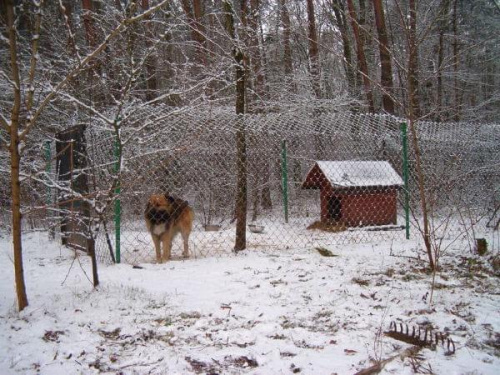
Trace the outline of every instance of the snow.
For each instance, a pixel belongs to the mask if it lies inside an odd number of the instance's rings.
[[[332,186],[349,187],[387,186],[402,186],[404,182],[388,161],[318,161],[316,163]]]
[[[499,342],[500,338],[500,288],[497,277],[490,275],[486,258],[477,258],[464,249],[464,244],[453,244],[442,259],[443,271],[437,274],[433,305],[429,303],[431,276],[423,271],[425,263],[416,259],[420,245],[415,240],[384,244],[371,244],[328,247],[337,256],[323,257],[314,248],[302,247],[286,250],[246,251],[237,255],[175,261],[164,264],[143,263],[138,269],[126,264],[106,266],[99,264],[100,286],[95,290],[88,279],[91,274],[89,258],[49,241],[45,232],[24,235],[25,276],[30,304],[22,313],[16,312],[11,244],[8,238],[0,238],[0,262],[5,266],[0,279],[0,374],[205,374],[209,373],[232,374],[353,374],[373,364],[372,359],[386,359],[403,352],[410,345],[378,333],[388,330],[391,320],[411,325],[423,324],[449,334],[456,344],[456,354],[445,356],[446,348],[422,349],[418,358],[395,359],[387,363],[381,374],[414,374],[413,368],[431,369],[434,374],[500,374]]]

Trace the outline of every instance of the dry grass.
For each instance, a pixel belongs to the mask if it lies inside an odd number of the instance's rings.
[[[324,231],[329,232],[342,232],[346,230],[347,228],[345,224],[341,223],[325,223],[320,221],[316,221],[307,227],[308,230],[315,230],[315,229]]]

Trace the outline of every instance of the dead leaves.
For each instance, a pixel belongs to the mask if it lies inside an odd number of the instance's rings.
[[[60,330],[53,331],[49,330],[50,331],[45,331],[45,333],[42,339],[47,342],[55,342],[59,343],[59,337],[62,335],[64,335],[64,331],[60,331]]]
[[[259,366],[257,361],[255,359],[245,356],[225,356],[222,361],[214,359],[213,358],[209,361],[203,361],[195,359],[189,356],[186,356],[185,359],[190,365],[193,371],[197,373],[216,374],[223,372],[223,370],[231,368],[254,368]]]

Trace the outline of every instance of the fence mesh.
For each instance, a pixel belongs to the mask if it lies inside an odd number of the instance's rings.
[[[229,110],[214,110],[200,109],[180,112],[135,113],[123,123],[122,141],[120,239],[116,245],[116,207],[110,203],[106,208],[97,240],[97,251],[101,261],[111,261],[111,255],[119,245],[122,261],[134,263],[155,261],[154,237],[147,228],[144,213],[149,198],[154,194],[163,194],[187,201],[195,214],[189,241],[190,256],[199,257],[226,254],[234,250],[236,236],[239,157],[237,139],[239,129],[245,128],[246,192],[246,249],[286,249],[294,247],[327,247],[332,245],[402,240],[406,237],[405,192],[409,193],[409,214],[414,225],[420,217],[420,205],[414,149],[410,132],[408,161],[409,183],[405,189],[404,180],[402,135],[400,127],[403,120],[388,116],[365,115],[317,109],[237,116]],[[455,232],[446,231],[449,238],[460,235],[466,220],[468,228],[483,229],[498,205],[498,165],[495,159],[500,144],[496,125],[447,124],[419,123],[417,127],[423,155],[423,165],[429,203],[436,220],[432,221],[438,234],[440,227],[455,228]],[[97,182],[96,189],[104,189],[98,182],[109,183],[113,175],[115,136],[110,133],[106,136],[101,134],[89,149]],[[173,242],[172,255],[174,259],[182,256],[183,240],[180,234]],[[176,213],[169,212],[168,222],[174,222]],[[419,236],[416,224],[411,231],[413,236]]]
[[[376,128],[384,122],[374,119],[364,123],[357,123],[358,117],[342,116],[329,113],[299,118],[294,114],[273,114],[238,117],[230,112],[208,113],[197,112],[170,116],[158,126],[159,132],[142,136],[136,147],[124,148],[122,178],[122,255],[126,262],[150,261],[155,258],[150,234],[145,230],[144,209],[149,195],[160,192],[187,200],[195,212],[195,220],[189,242],[193,257],[230,253],[234,247],[236,222],[237,171],[238,159],[236,143],[237,126],[241,121],[246,131],[247,195],[248,224],[259,225],[248,229],[247,248],[285,248],[310,245],[322,246],[349,241],[362,241],[367,232],[334,233],[348,231],[343,226],[331,227],[332,231],[308,230],[309,226],[321,220],[321,211],[324,204],[317,192],[302,189],[305,173],[313,167],[317,160],[394,160],[394,165],[400,170],[397,134],[387,137],[394,150],[383,155],[382,144],[373,138],[363,148],[355,145],[363,124]],[[182,241],[179,237],[172,248],[174,257],[180,255]],[[390,221],[396,221],[396,202],[394,198],[394,218]],[[324,131],[333,127],[336,131],[329,133]],[[286,208],[289,218],[284,217]],[[368,237],[376,237],[373,232]],[[288,180],[285,175],[285,162]]]
[[[432,219],[430,223],[436,246],[443,240],[454,241],[465,238],[473,249],[475,238],[487,236],[492,248],[499,248],[498,228],[500,219],[499,209],[500,205],[500,165],[498,157],[500,150],[500,126],[496,124],[444,123],[420,122],[417,127],[418,137],[422,155],[422,164],[428,208]],[[417,173],[415,169],[415,148],[410,145],[410,187],[412,196],[418,196]],[[419,200],[412,199],[411,208],[418,208],[420,204]],[[415,214],[419,218],[420,212]]]
[[[177,203],[178,213],[168,204],[170,197],[186,202],[195,214],[188,242],[191,257],[204,257],[232,253],[243,216],[238,214],[238,186],[241,182],[241,167],[244,166],[246,207],[244,234],[247,249],[284,249],[405,240],[408,229],[412,238],[420,237],[422,213],[413,133],[408,131],[408,151],[405,157],[401,124],[406,121],[391,116],[360,114],[328,108],[304,107],[240,116],[225,108],[167,109],[161,107],[136,109],[122,117],[120,133],[112,131],[98,118],[89,119],[84,138],[87,166],[74,173],[86,173],[89,192],[82,197],[90,203],[92,220],[88,236],[94,238],[97,255],[102,262],[114,262],[119,251],[122,263],[156,262],[154,239],[163,240],[166,228],[182,229],[180,221],[185,205]],[[422,156],[422,168],[434,244],[466,237],[472,245],[477,236],[487,236],[492,246],[498,246],[498,228],[500,195],[500,171],[498,159],[500,148],[499,125],[492,124],[440,123],[420,122],[415,125]],[[60,184],[54,168],[43,177],[53,182],[50,193],[43,184],[38,188],[41,201],[48,202],[47,195],[60,198]],[[165,200],[148,227],[145,217],[146,204],[154,194],[161,194]],[[172,259],[182,257],[183,239],[180,234],[172,242]],[[51,217],[52,226],[59,227],[60,207],[56,203]],[[243,128],[246,148],[237,147]],[[56,159],[52,150],[52,165]]]

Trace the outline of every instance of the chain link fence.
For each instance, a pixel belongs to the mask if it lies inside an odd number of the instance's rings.
[[[196,214],[189,242],[192,257],[201,257],[232,253],[235,244],[237,220],[236,206],[238,179],[237,135],[242,123],[245,130],[247,249],[287,249],[297,247],[324,247],[357,243],[400,241],[410,235],[415,238],[420,236],[418,223],[421,216],[418,184],[412,140],[409,133],[406,162],[403,145],[402,120],[389,116],[357,114],[315,108],[264,114],[250,114],[238,117],[230,109],[203,109],[164,113],[136,113],[123,123],[121,176],[120,207],[109,205],[104,218],[107,225],[106,235],[97,236],[97,252],[102,261],[110,261],[118,246],[122,261],[134,263],[155,261],[154,245],[145,223],[144,212],[148,197],[156,193],[165,193],[188,201]],[[495,159],[500,144],[496,125],[418,123],[417,127],[423,155],[424,178],[437,241],[445,235],[448,241],[461,236],[484,235],[488,221],[495,221],[494,212],[498,205],[499,167]],[[108,146],[92,146],[97,156],[108,155],[100,164],[106,164],[104,178],[107,182],[113,174],[115,136],[97,137]],[[181,257],[182,240],[179,235],[173,242],[173,258]]]
[[[23,231],[44,231],[49,229],[49,220],[47,220],[52,214],[54,208],[53,201],[51,201],[51,191],[53,187],[48,176],[50,167],[46,161],[51,149],[56,146],[50,141],[46,141],[35,145],[34,147],[28,147],[24,144],[21,144],[21,152],[23,157],[20,171],[21,179],[21,203],[23,219]],[[9,143],[9,134],[2,128],[0,131],[0,237],[10,234],[11,224],[11,192]],[[35,130],[32,134],[33,138],[41,139],[46,138]]]
[[[90,204],[91,219],[87,237],[94,241],[97,255],[102,262],[120,261],[133,264],[156,261],[155,249],[152,237],[146,226],[144,214],[149,197],[153,194],[165,194],[187,201],[195,214],[189,245],[192,258],[230,254],[234,248],[239,218],[236,210],[239,184],[238,171],[244,158],[246,197],[245,233],[247,249],[286,249],[302,247],[324,247],[362,243],[380,243],[420,237],[421,203],[412,132],[404,132],[404,120],[389,116],[354,113],[333,108],[304,106],[273,112],[237,116],[232,109],[203,107],[178,110],[157,107],[131,111],[120,120],[120,131],[112,131],[97,118],[91,119],[84,133],[86,164],[75,172],[87,175],[87,191],[65,196],[67,200],[78,198]],[[493,249],[498,247],[498,228],[500,193],[500,171],[498,159],[500,148],[499,126],[494,124],[478,124],[421,122],[416,125],[422,156],[422,168],[434,242],[467,238],[472,245],[478,236],[487,237]],[[61,185],[54,166],[48,180],[53,181],[50,196],[61,198]],[[173,240],[172,259],[182,256],[182,237]],[[245,137],[244,154],[237,148],[237,140],[243,128]],[[52,216],[52,226],[59,230],[61,216]],[[47,188],[43,186],[39,195],[47,196]],[[53,150],[52,163],[57,162]]]
[[[417,126],[418,140],[421,150],[423,175],[429,213],[432,238],[436,247],[440,246],[444,240],[453,243],[460,239],[465,239],[472,251],[477,238],[487,237],[491,249],[500,249],[498,229],[500,221],[500,164],[499,160],[500,150],[500,126],[496,124],[419,122]],[[421,215],[418,194],[418,176],[415,166],[415,146],[410,142],[410,191],[413,198],[410,203],[410,207],[415,210],[413,223],[418,234],[421,229],[419,225]]]
[[[189,242],[192,255],[196,257],[230,253],[234,247],[236,228],[237,171],[238,159],[236,143],[238,124],[243,124],[246,136],[247,218],[247,249],[280,249],[309,246],[325,247],[333,244],[392,239],[403,236],[404,232],[397,224],[403,211],[398,198],[402,185],[401,175],[402,161],[399,123],[390,118],[323,112],[251,115],[239,117],[229,111],[194,111],[169,115],[142,135],[134,135],[135,141],[133,146],[123,148],[121,178],[121,257],[129,263],[152,261],[155,253],[152,239],[145,226],[144,209],[149,196],[155,193],[165,193],[187,200],[195,213],[195,220]],[[326,161],[345,160],[343,170],[360,183],[341,186],[337,193],[326,191],[328,181],[323,180],[335,167]],[[308,177],[318,182],[316,186],[306,184],[306,173],[313,170],[318,161],[325,161],[324,176],[314,175]],[[173,244],[173,257],[180,256],[182,245],[180,237]],[[375,225],[385,226],[384,230],[377,231]],[[386,174],[397,179],[385,181]],[[342,202],[344,207],[335,207],[335,202]],[[331,189],[339,181],[330,181]],[[359,165],[361,161],[367,161],[365,166]],[[110,252],[98,251],[101,255]]]

